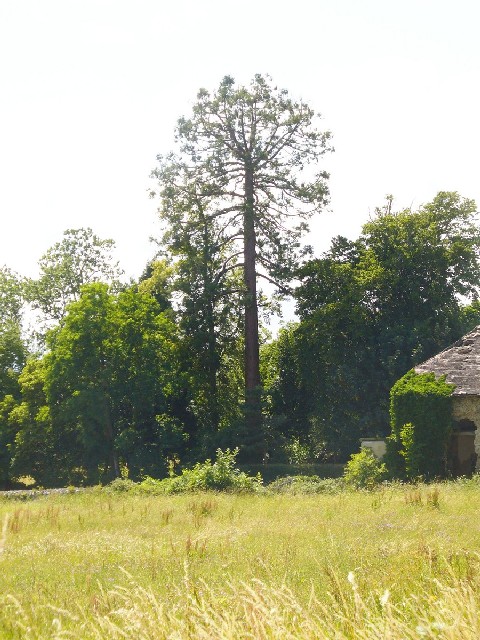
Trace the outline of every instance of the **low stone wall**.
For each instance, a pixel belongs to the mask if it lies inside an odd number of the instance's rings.
[[[72,488],[35,489],[5,490],[0,492],[0,499],[7,499],[24,501],[36,499],[40,497],[47,496],[53,494],[69,494],[81,492],[87,490],[86,488]]]

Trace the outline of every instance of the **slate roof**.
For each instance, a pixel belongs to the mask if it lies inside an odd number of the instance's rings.
[[[416,366],[414,370],[418,373],[434,372],[438,376],[446,374],[446,381],[456,385],[453,395],[480,395],[480,325],[452,345],[435,356]]]

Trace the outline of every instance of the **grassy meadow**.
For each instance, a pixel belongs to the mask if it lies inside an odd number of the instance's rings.
[[[25,502],[0,498],[0,638],[156,639],[161,638],[439,638],[467,640],[480,637],[480,483],[474,480],[431,485],[385,487],[371,492],[342,491],[333,495],[293,495],[208,493],[172,496],[145,496],[96,490],[64,495],[52,495]]]

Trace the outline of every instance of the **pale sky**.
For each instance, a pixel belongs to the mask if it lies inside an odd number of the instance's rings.
[[[287,3],[277,0],[175,0],[0,0],[0,262],[25,275],[35,275],[38,258],[70,228],[90,227],[103,238],[115,239],[118,259],[128,276],[138,277],[154,251],[148,237],[159,233],[155,203],[146,196],[156,155],[172,150],[175,121],[182,115],[188,115],[199,87],[214,89],[226,73],[245,83],[257,72],[270,74],[278,87],[284,87],[323,115],[324,128],[332,130],[335,153],[322,164],[330,172],[331,208],[314,222],[311,242],[319,253],[327,248],[332,235],[341,234],[355,238],[375,207],[382,204],[386,193],[393,193],[397,208],[429,202],[439,190],[456,190],[480,203],[479,161],[480,137],[480,3],[476,0],[302,0]]]

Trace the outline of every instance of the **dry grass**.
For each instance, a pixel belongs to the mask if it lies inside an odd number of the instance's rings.
[[[45,638],[68,638],[105,640],[136,639],[140,640],[175,639],[236,639],[240,638],[269,639],[329,639],[348,640],[441,638],[447,640],[477,640],[480,636],[479,599],[480,585],[477,581],[455,579],[448,584],[433,580],[429,588],[393,603],[389,592],[362,594],[352,572],[346,581],[333,574],[332,588],[324,599],[319,599],[313,588],[308,602],[302,602],[286,584],[273,585],[257,580],[247,583],[228,583],[221,589],[212,589],[205,580],[192,581],[186,566],[184,580],[168,594],[143,587],[126,574],[124,585],[105,590],[99,585],[97,594],[91,601],[88,610],[73,607],[67,610],[53,605],[25,606],[12,596],[3,597],[4,637],[18,637],[39,640]]]
[[[5,514],[2,528],[2,532],[0,540],[0,558],[3,553],[5,548],[6,543],[7,535],[9,520],[9,513]]]
[[[475,484],[454,483],[432,487],[388,488],[375,493],[346,493],[335,496],[242,496],[210,495],[159,497],[77,495],[43,498],[30,504],[0,503],[0,520],[3,524],[0,545],[0,637],[36,640],[47,638],[109,639],[258,638],[406,639],[433,638],[470,640],[480,638],[480,573],[478,512],[480,488]]]

